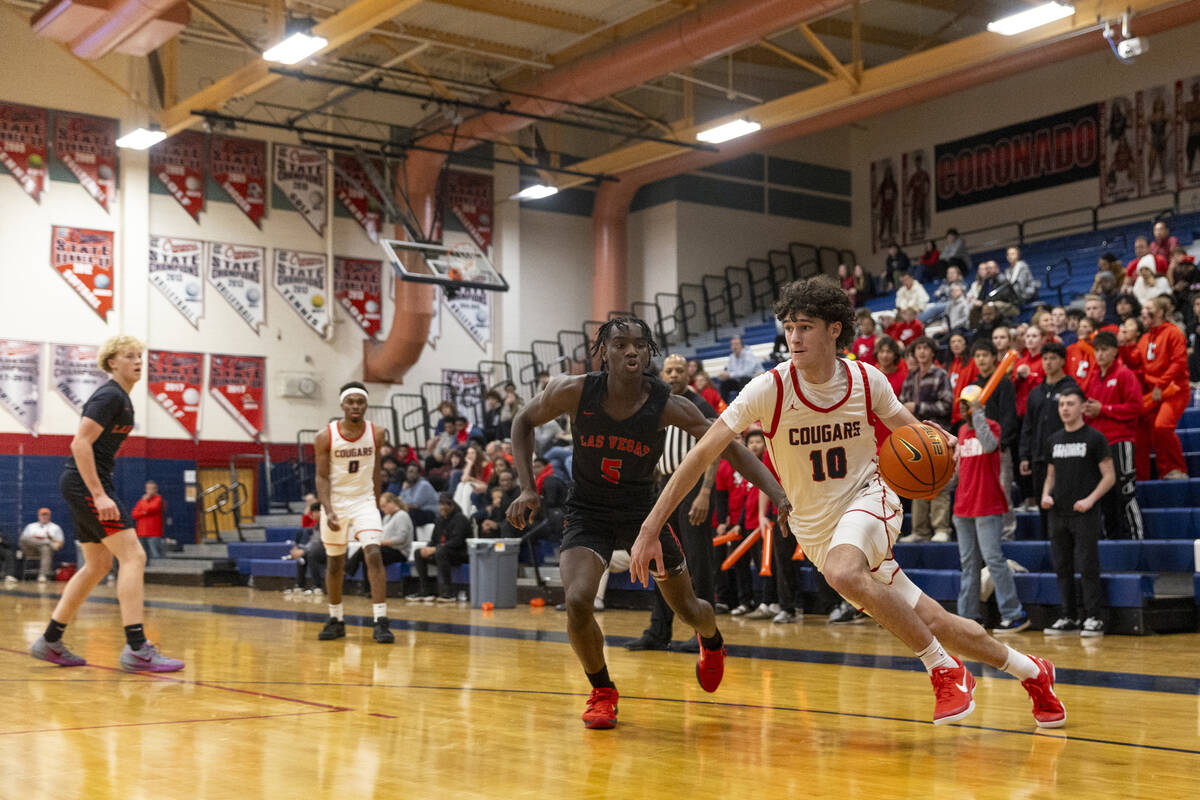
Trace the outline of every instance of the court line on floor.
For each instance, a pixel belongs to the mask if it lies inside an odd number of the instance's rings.
[[[13,731],[0,731],[0,736],[7,736],[42,733],[62,733],[114,728],[154,726],[233,721],[260,720],[320,714],[332,712],[322,710],[314,710],[269,714],[233,716],[227,717],[213,717],[179,720],[167,720],[147,722],[115,723],[59,728],[52,728],[32,729]]]
[[[747,645],[727,644],[728,656],[775,661],[920,672],[924,669],[914,657]],[[1195,696],[1200,693],[1200,677],[1171,676],[1056,667],[1056,684]],[[390,618],[392,630],[472,636],[550,643],[569,644],[565,631],[522,628]],[[155,600],[145,600],[147,607],[196,613],[209,613],[270,619],[285,619],[323,624],[329,617],[319,612]],[[968,662],[976,674],[999,679],[1014,679],[1000,670],[975,662]],[[371,628],[374,621],[368,616],[345,615],[347,626]],[[611,647],[622,647],[635,637],[607,635],[604,642]],[[45,599],[51,596],[37,592],[9,591],[6,595]],[[112,597],[89,597],[87,602],[116,605],[118,601]]]

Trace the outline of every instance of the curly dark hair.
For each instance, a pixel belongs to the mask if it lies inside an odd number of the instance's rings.
[[[650,353],[653,358],[661,354],[655,338],[648,324],[639,318],[632,316],[619,316],[606,321],[598,330],[595,339],[590,349],[590,353],[593,358],[599,357],[602,346],[607,344],[616,332],[638,334],[647,341]],[[603,363],[601,368],[607,372],[607,364]]]
[[[855,319],[853,305],[844,290],[829,277],[819,276],[810,279],[795,281],[784,286],[774,308],[775,315],[780,322],[784,322],[796,314],[822,320],[828,324],[840,323],[842,328],[835,343],[839,350],[846,350],[855,338]]]

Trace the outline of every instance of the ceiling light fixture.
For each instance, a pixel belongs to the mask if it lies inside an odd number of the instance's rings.
[[[1029,9],[989,23],[987,27],[988,31],[1008,36],[1019,34],[1072,15],[1075,11],[1074,6],[1068,3],[1048,2]]]
[[[315,23],[313,19],[295,18],[289,17],[286,28],[287,37],[263,53],[264,60],[289,65],[295,64],[308,58],[324,49],[328,43],[324,37],[312,35],[311,31]]]
[[[117,139],[115,143],[118,148],[137,150],[145,150],[159,143],[167,138],[166,133],[156,127],[148,128],[140,127],[135,130]]]
[[[744,118],[740,118],[702,131],[695,136],[698,140],[712,144],[716,144],[724,142],[759,131],[762,127],[760,123]]]
[[[534,200],[543,199],[557,194],[559,191],[558,187],[541,184],[535,184],[524,188],[512,196],[513,199],[524,200]]]

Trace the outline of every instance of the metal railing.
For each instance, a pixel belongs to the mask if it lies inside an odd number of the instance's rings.
[[[389,396],[389,404],[397,416],[398,436],[395,444],[406,443],[417,451],[424,447],[431,437],[428,416],[429,411],[424,397],[419,394],[398,392]]]
[[[654,301],[655,306],[660,309],[660,316],[664,341],[668,342],[673,339],[682,343],[686,346],[690,346],[690,337],[688,320],[696,314],[695,305],[689,306],[678,293],[657,292]],[[666,327],[669,320],[670,328]]]
[[[222,483],[217,483],[204,490],[201,496],[201,503],[202,511],[201,515],[202,533],[207,540],[209,532],[216,537],[219,542],[224,541],[221,535],[219,516],[229,492],[228,486]],[[211,514],[211,532],[206,526]]]
[[[538,366],[538,372],[545,372],[553,376],[569,374],[569,367],[568,360],[563,353],[560,343],[556,340],[539,340],[531,341],[530,348],[534,355],[535,360]]]
[[[514,376],[513,382],[518,388],[518,392],[526,399],[530,398],[536,393],[537,385],[538,362],[534,353],[528,350],[507,350],[505,354],[505,360]]]
[[[1046,266],[1043,286],[1048,289],[1055,291],[1057,295],[1058,305],[1065,305],[1064,290],[1072,275],[1072,267],[1070,259],[1065,257],[1054,263]],[[1055,272],[1058,267],[1065,267],[1062,271],[1061,280],[1057,283],[1052,282]]]

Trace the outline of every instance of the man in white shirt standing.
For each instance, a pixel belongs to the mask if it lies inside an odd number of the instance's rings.
[[[721,394],[727,403],[754,377],[763,372],[761,361],[750,351],[744,348],[741,337],[735,336],[730,341],[731,351],[725,369],[718,377],[721,382]]]
[[[62,548],[65,541],[64,534],[60,526],[51,521],[51,512],[49,508],[43,507],[38,510],[38,521],[30,523],[23,529],[20,538],[20,547],[26,557],[39,557],[40,561],[38,583],[46,583],[51,572],[54,552]]]
[[[911,308],[919,313],[924,311],[929,306],[929,297],[927,292],[921,284],[916,282],[911,274],[905,272],[900,275],[900,285],[896,292],[895,300],[897,309]]]

